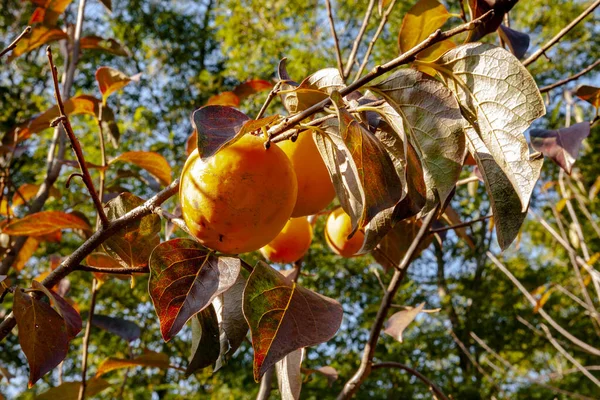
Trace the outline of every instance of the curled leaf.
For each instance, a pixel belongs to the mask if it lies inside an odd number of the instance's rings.
[[[590,126],[589,122],[582,122],[571,126],[555,130],[533,129],[530,132],[531,143],[533,148],[551,159],[569,174],[571,174],[573,165],[578,157],[583,140],[589,136],[590,132]]]
[[[137,74],[132,76],[129,76],[115,69],[108,67],[101,67],[96,70],[95,76],[101,92],[103,96],[103,103],[106,103],[107,98],[113,93],[121,89],[131,82],[137,82],[140,80],[141,74]]]
[[[418,314],[423,310],[425,303],[421,303],[416,307],[405,310],[400,311],[394,314],[387,320],[385,324],[384,333],[392,337],[401,343],[403,342],[403,333],[406,328],[412,323]]]

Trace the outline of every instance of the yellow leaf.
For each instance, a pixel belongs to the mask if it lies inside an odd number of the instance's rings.
[[[165,186],[171,183],[171,168],[165,158],[161,155],[155,152],[136,151],[126,152],[112,160],[108,164],[112,164],[118,161],[132,163],[143,169],[144,169],[154,176]]]
[[[25,242],[25,243],[17,255],[14,265],[14,267],[17,271],[21,271],[27,262],[33,255],[37,249],[39,245],[40,241],[35,237],[28,237]]]
[[[207,105],[218,105],[225,106],[238,107],[240,102],[239,98],[234,92],[228,91],[213,96],[208,99]]]
[[[556,206],[556,210],[560,213],[564,208],[566,204],[567,200],[566,198],[563,198],[557,202]]]
[[[108,97],[113,93],[121,89],[131,82],[133,81],[138,82],[142,74],[138,74],[131,76],[129,76],[115,69],[108,67],[100,67],[96,72],[95,76],[101,92],[103,96],[102,98],[104,105]]]
[[[170,367],[168,354],[147,351],[146,353],[133,359],[127,359],[109,358],[103,361],[99,366],[96,375],[98,377],[111,371],[124,368],[140,366],[149,367],[166,368]]]
[[[3,233],[16,236],[41,236],[53,233],[59,229],[80,229],[88,231],[91,229],[88,223],[76,215],[59,211],[45,211],[37,213],[31,214],[23,218],[13,220],[2,229]]]
[[[33,50],[43,45],[51,42],[69,38],[66,32],[56,28],[50,28],[40,25],[33,28],[30,34],[19,41],[11,56],[11,58],[17,57]]]
[[[34,198],[39,190],[40,186],[41,185],[25,183],[18,188],[13,196],[12,201],[12,205],[13,211],[17,207],[24,204],[24,201],[28,201]],[[57,199],[60,197],[60,191],[56,187],[52,187],[49,192],[50,197]]]

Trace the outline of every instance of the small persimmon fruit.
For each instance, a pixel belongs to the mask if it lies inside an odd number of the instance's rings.
[[[312,241],[313,234],[311,225],[307,217],[300,217],[298,218],[291,218],[286,224],[279,234],[268,244],[260,249],[263,256],[272,262],[281,263],[292,263],[298,260],[304,256],[308,250]]]
[[[187,160],[182,172],[180,186],[180,195],[183,217],[190,232],[206,247],[228,254],[236,254],[258,250],[275,238],[288,221],[295,204],[297,193],[297,180],[291,164],[284,152],[276,146],[265,149],[263,140],[258,137],[247,134],[234,143],[205,159],[199,157],[198,150],[194,150]]]
[[[352,231],[352,225],[350,216],[345,213],[342,208],[338,208],[330,213],[327,219],[325,229],[325,238],[327,243],[333,252],[346,258],[351,257],[357,253],[361,249],[364,239],[364,233],[360,230],[356,231],[354,235],[348,240],[348,236]]]
[[[325,208],[335,198],[335,191],[328,172],[315,143],[312,132],[308,131],[304,131],[299,134],[295,142],[288,140],[278,143],[278,145],[287,155],[291,161],[298,180],[298,196],[294,209],[292,213],[292,217],[297,217],[315,214]]]

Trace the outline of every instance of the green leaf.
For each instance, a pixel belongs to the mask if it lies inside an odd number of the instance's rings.
[[[210,305],[215,298],[224,292],[234,284],[239,274],[241,264],[239,258],[217,256],[195,241],[188,239],[174,239],[160,244],[153,251],[150,260],[150,267],[149,292],[160,321],[161,331],[164,340],[168,341],[179,332],[190,318]]]
[[[524,134],[534,120],[545,114],[545,109],[541,95],[534,80],[529,73],[512,54],[503,49],[485,44],[472,43],[458,47],[445,54],[434,64],[428,64],[437,70],[446,84],[455,94],[461,106],[463,114],[470,124],[466,129],[468,138],[481,137],[482,145],[474,146],[480,158],[492,158],[511,183],[520,200],[522,212],[527,209],[531,195],[540,173],[542,162],[538,154],[530,154]]]
[[[343,315],[342,306],[336,301],[299,286],[263,262],[259,262],[256,266],[248,279],[244,293],[243,309],[245,317],[251,329],[254,352],[254,378],[258,382],[261,376],[271,367],[290,353],[303,347],[313,346],[331,339],[340,327]]]
[[[219,329],[217,317],[214,306],[210,305],[198,313],[191,319],[192,333],[192,344],[191,355],[189,359],[189,363],[185,373],[188,375],[212,365],[216,362],[219,357],[220,350],[219,335]]]
[[[126,267],[138,267],[148,265],[148,261],[153,249],[159,244],[160,240],[158,234],[161,229],[160,217],[154,213],[143,217],[139,220],[130,222],[124,227],[105,241],[102,246],[106,252]],[[116,198],[108,202],[105,206],[106,213],[109,220],[113,221],[119,218],[135,208],[143,204],[144,200],[130,193],[122,193]]]

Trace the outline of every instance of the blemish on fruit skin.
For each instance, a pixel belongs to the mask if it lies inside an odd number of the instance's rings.
[[[219,234],[219,241],[222,242],[223,242],[224,235],[223,234]]]

